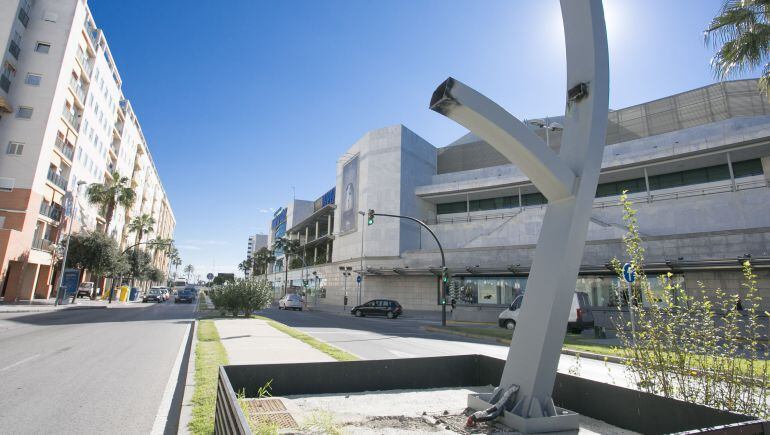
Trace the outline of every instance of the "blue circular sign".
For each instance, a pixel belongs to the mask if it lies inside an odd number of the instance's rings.
[[[631,264],[626,262],[623,266],[622,271],[623,277],[625,281],[629,283],[633,283],[635,281],[636,277],[636,273]]]
[[[361,283],[362,281],[362,276],[360,275],[358,275],[356,279],[357,284],[358,283]]]

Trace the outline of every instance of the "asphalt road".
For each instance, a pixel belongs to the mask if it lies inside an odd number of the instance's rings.
[[[483,354],[503,359],[507,358],[509,346],[505,345],[491,344],[491,340],[481,340],[425,331],[422,327],[428,325],[439,326],[440,322],[407,318],[387,319],[380,317],[367,317],[359,318],[349,315],[340,315],[317,311],[285,311],[270,307],[259,314],[286,324],[365,359],[381,359],[470,354]],[[623,366],[584,358],[577,359],[568,355],[562,355],[559,364],[559,372],[576,374],[586,378],[626,386],[625,370]]]
[[[194,314],[194,305],[167,303],[118,308],[71,310],[43,313],[0,314],[0,410],[0,433],[149,434],[152,430],[174,365]]]

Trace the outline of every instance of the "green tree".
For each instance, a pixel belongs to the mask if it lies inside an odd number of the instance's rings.
[[[108,275],[117,275],[124,271],[125,264],[121,258],[120,252],[116,241],[104,233],[93,231],[88,231],[72,235],[70,240],[69,249],[66,267],[75,267],[88,270],[98,278],[102,278]]]
[[[174,278],[178,277],[177,276],[177,270],[179,266],[183,263],[180,256],[177,247],[172,246],[167,254],[169,259],[169,265],[174,267]]]
[[[108,233],[110,224],[113,218],[115,210],[117,206],[122,206],[127,208],[132,206],[136,198],[136,193],[130,186],[131,180],[127,177],[121,176],[116,170],[110,173],[112,179],[101,184],[97,183],[90,184],[87,189],[87,197],[90,204],[103,208],[105,215],[105,233]]]
[[[706,43],[710,43],[718,50],[711,62],[713,70],[720,80],[736,76],[762,68],[762,75],[759,81],[760,92],[770,96],[770,64],[767,57],[770,52],[770,0],[725,0],[718,15],[714,18],[705,32]]]
[[[160,283],[165,279],[165,275],[163,271],[156,267],[151,266],[147,272],[146,276],[148,280],[154,283]]]
[[[128,273],[132,280],[132,287],[133,285],[133,280],[146,280],[151,270],[153,269],[151,256],[146,251],[135,248],[126,253],[125,257],[127,258],[129,268],[128,269]]]
[[[274,252],[282,251],[284,255],[284,284],[283,293],[286,294],[287,290],[288,270],[291,263],[291,255],[298,255],[300,251],[300,244],[299,240],[292,240],[285,237],[276,238],[272,248]]]
[[[152,233],[154,230],[155,219],[149,214],[145,213],[132,219],[128,226],[128,232],[135,232],[137,236],[135,243],[137,244],[141,243],[143,236],[146,234]]]

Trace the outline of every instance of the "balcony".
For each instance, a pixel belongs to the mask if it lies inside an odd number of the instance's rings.
[[[53,243],[52,241],[44,239],[35,239],[32,244],[32,248],[37,250],[48,251]]]
[[[79,129],[81,116],[79,114],[70,112],[65,107],[62,112],[62,116],[77,132]]]
[[[52,183],[61,189],[66,191],[67,183],[67,179],[61,175],[57,174],[53,168],[50,168],[47,175],[47,179]]]
[[[9,53],[17,60],[18,60],[20,53],[20,48],[18,44],[13,40],[11,40],[9,47]]]
[[[61,217],[61,209],[59,205],[54,203],[55,204],[50,204],[45,201],[41,203],[40,210],[40,214],[51,219],[55,221],[59,221]]]
[[[56,148],[60,150],[65,157],[72,161],[74,156],[74,146],[70,143],[65,141],[61,137],[57,137],[55,143]]]
[[[120,120],[117,120],[114,125],[114,127],[117,131],[118,133],[122,135],[123,130],[124,126],[124,122]]]
[[[93,64],[88,57],[83,51],[79,49],[76,57],[83,69],[87,76],[90,76],[93,68]]]
[[[70,82],[70,87],[78,98],[79,98],[82,104],[85,105],[86,97],[86,91],[80,83],[80,82],[73,77],[71,77]]]

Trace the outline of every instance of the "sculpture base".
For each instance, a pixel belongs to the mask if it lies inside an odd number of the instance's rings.
[[[556,413],[554,416],[534,418],[525,418],[510,412],[506,411],[498,418],[507,426],[517,431],[524,433],[568,432],[573,432],[577,434],[579,427],[579,414],[573,412],[559,407],[555,407]],[[485,393],[481,394],[470,394],[468,397],[468,407],[477,411],[484,410],[490,407],[489,399],[491,398],[491,393]]]

